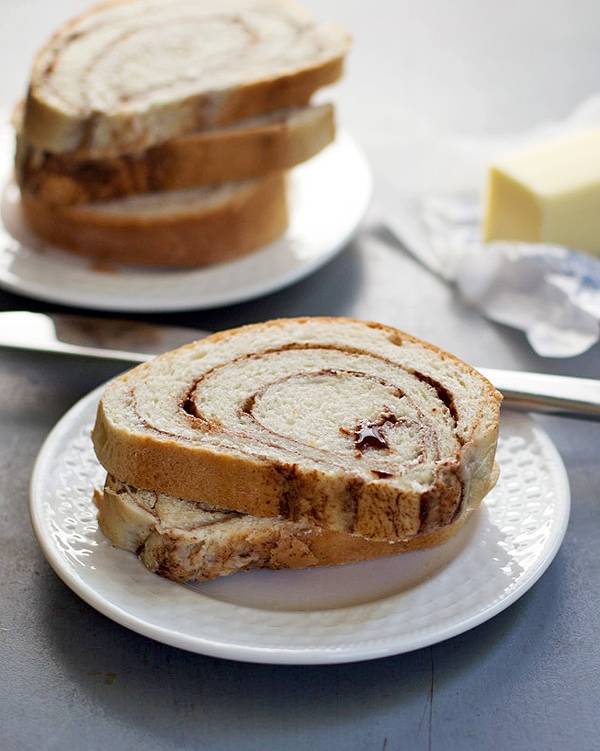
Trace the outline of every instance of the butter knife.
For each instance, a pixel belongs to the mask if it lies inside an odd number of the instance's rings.
[[[114,360],[130,364],[143,362],[162,352],[167,351],[188,342],[207,336],[209,332],[190,328],[158,325],[124,320],[103,319],[61,314],[45,314],[22,311],[0,312],[0,347]],[[600,380],[487,368],[477,368],[503,393],[505,406],[513,409],[589,419],[600,420]]]

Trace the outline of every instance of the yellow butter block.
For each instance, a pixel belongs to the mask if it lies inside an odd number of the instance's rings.
[[[600,128],[580,132],[559,139],[551,140],[507,156],[491,166],[489,171],[483,231],[484,240],[504,240],[552,243],[600,254]]]

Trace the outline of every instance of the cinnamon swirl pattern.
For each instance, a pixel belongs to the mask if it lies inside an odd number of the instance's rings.
[[[134,152],[199,129],[231,123],[249,116],[307,103],[314,90],[338,79],[349,43],[346,33],[334,26],[317,26],[309,13],[287,0],[112,0],[65,24],[39,53],[34,64],[24,116],[24,138],[33,146],[55,153],[79,150],[94,155]]]
[[[346,319],[310,318],[275,321],[225,332],[182,348],[130,371],[109,385],[100,404],[93,436],[97,455],[109,474],[134,486],[257,516],[271,516],[382,541],[405,540],[443,528],[478,503],[495,482],[494,463],[500,396],[482,376],[461,361],[393,328]]]

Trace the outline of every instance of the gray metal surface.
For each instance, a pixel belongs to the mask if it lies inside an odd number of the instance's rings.
[[[151,642],[110,622],[72,595],[47,566],[30,532],[26,491],[35,455],[51,426],[73,402],[119,369],[113,364],[0,352],[0,749],[10,751],[57,749],[127,749],[131,751],[306,749],[340,751],[417,749],[520,751],[600,748],[600,425],[552,417],[541,420],[563,455],[571,480],[573,512],[564,546],[545,576],[517,603],[495,619],[460,637],[415,653],[362,664],[328,667],[275,667],[238,664],[193,655]],[[430,128],[470,132],[526,127],[541,118],[561,116],[599,84],[600,7],[595,0],[525,0],[516,4],[476,0],[365,3],[313,0],[319,15],[343,19],[354,30],[357,43],[347,81],[340,89],[342,118],[365,144],[380,179],[394,159],[399,171],[404,134]],[[282,315],[340,314],[377,319],[397,325],[483,365],[600,377],[600,348],[572,360],[548,361],[534,355],[520,334],[485,321],[372,227],[341,256],[314,277],[258,302],[207,313],[146,317],[151,320],[210,329]],[[4,28],[12,30],[0,53],[0,101],[10,102],[18,95],[30,54],[56,21],[82,6],[81,2],[0,2]],[[49,308],[1,293],[0,309]]]

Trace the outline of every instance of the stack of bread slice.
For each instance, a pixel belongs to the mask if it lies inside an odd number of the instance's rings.
[[[295,568],[364,560],[440,544],[458,530],[494,484],[500,395],[479,372],[452,356],[391,327],[341,318],[303,318],[272,321],[223,332],[183,347],[127,372],[107,386],[99,405],[93,436],[96,455],[108,474],[104,490],[95,492],[101,529],[115,545],[136,552],[149,569],[176,581],[203,580],[252,568]]]
[[[311,15],[290,0],[110,0],[63,25],[35,58],[27,98],[15,116],[17,131],[16,174],[27,224],[46,241],[83,254],[107,260],[155,265],[196,266],[240,256],[275,239],[287,226],[285,172],[318,153],[333,140],[335,131],[333,105],[310,103],[314,92],[339,79],[350,41],[346,33],[337,27],[317,25]]]

